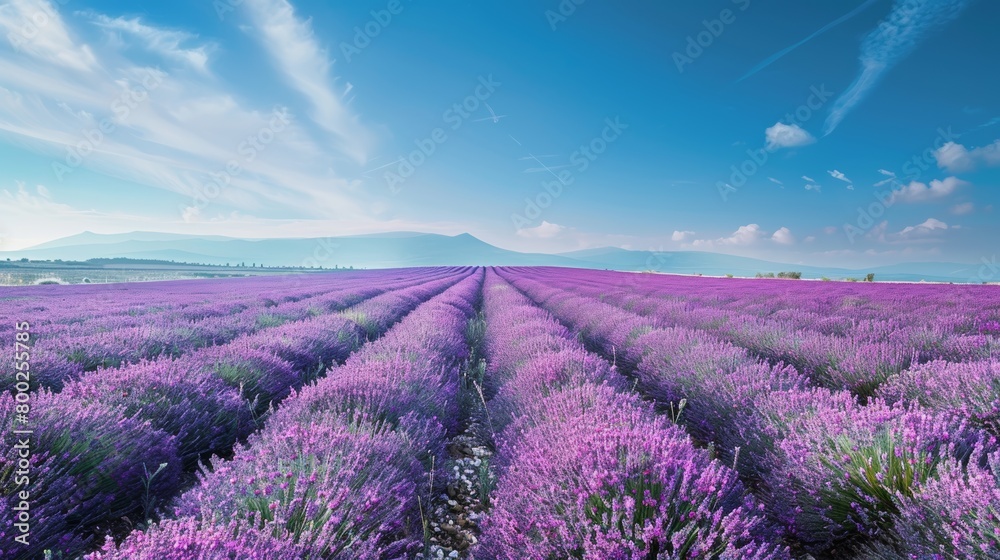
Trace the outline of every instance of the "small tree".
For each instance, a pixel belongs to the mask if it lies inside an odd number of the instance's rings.
[[[868,273],[866,276],[864,281],[867,282],[874,282],[875,274],[873,273]]]

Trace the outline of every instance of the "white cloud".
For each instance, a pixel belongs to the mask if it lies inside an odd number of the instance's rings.
[[[815,138],[808,132],[796,124],[789,125],[779,122],[765,130],[766,148],[771,151],[783,148],[799,147],[811,144],[815,142]]]
[[[811,190],[817,192],[821,192],[821,186],[816,184],[807,184],[803,187],[807,190]]]
[[[846,177],[846,175],[838,170],[828,170],[828,174],[832,177],[839,180],[849,183],[854,183],[850,179]]]
[[[146,48],[167,58],[180,61],[202,72],[207,72],[208,54],[208,47],[204,46],[184,48],[180,45],[194,40],[197,36],[183,31],[163,29],[144,24],[139,18],[128,19],[121,17],[113,18],[100,14],[88,14],[96,25],[109,32],[122,32],[142,40]]]
[[[522,228],[517,230],[517,235],[528,238],[543,239],[547,239],[555,237],[567,229],[567,227],[545,221],[542,221],[540,225],[530,228]]]
[[[387,231],[419,231],[452,235],[471,231],[469,225],[451,222],[412,221],[397,219],[384,222],[373,222],[362,219],[353,220],[349,217],[324,217],[312,219],[286,218],[268,218],[212,207],[192,210],[194,220],[186,222],[171,207],[162,207],[141,215],[124,213],[97,208],[81,208],[64,201],[60,193],[72,188],[54,185],[31,187],[16,181],[13,188],[0,184],[0,206],[3,210],[0,222],[0,250],[19,250],[48,241],[86,231],[109,234],[149,230],[151,222],[155,222],[157,232],[195,235],[219,235],[247,238],[296,238],[375,233]],[[540,241],[533,238],[525,249],[530,250]],[[44,227],[38,227],[44,217]],[[581,248],[573,246],[565,250]]]
[[[885,72],[913,52],[931,30],[956,18],[973,0],[935,0],[931,1],[895,0],[892,11],[862,42],[860,60],[862,69],[852,84],[836,101],[824,125],[825,134],[830,134],[855,107],[866,97],[871,89],[876,86]]]
[[[336,92],[333,86],[336,80],[329,72],[333,62],[318,43],[309,20],[302,20],[296,16],[293,6],[286,0],[246,0],[245,4],[256,29],[255,35],[272,58],[275,66],[284,74],[290,87],[298,91],[311,102],[314,112],[313,117],[317,124],[337,137],[340,150],[350,154],[358,163],[364,163],[373,138],[371,133],[360,124],[357,117],[349,110],[345,97],[351,89],[351,84],[343,86],[340,93]]]
[[[955,177],[949,177],[942,180],[934,180],[927,184],[914,181],[907,185],[893,192],[891,199],[892,204],[899,202],[906,203],[923,202],[946,197],[952,194],[960,187],[968,183],[966,183]]]
[[[783,182],[777,179],[772,177],[768,177],[769,180],[774,183],[778,185],[783,186],[784,184]]]
[[[332,169],[347,166],[345,154],[325,138],[315,140],[307,117],[272,105],[260,108],[247,105],[242,95],[221,82],[187,70],[199,61],[197,44],[193,49],[183,42],[191,37],[181,32],[159,29],[144,21],[116,19],[88,13],[88,22],[98,21],[132,35],[146,37],[147,47],[159,49],[166,63],[155,69],[135,60],[137,54],[122,43],[101,44],[93,51],[77,44],[58,12],[54,10],[31,48],[47,53],[46,36],[56,36],[63,56],[86,52],[88,64],[64,64],[62,59],[42,60],[0,47],[0,139],[51,158],[54,163],[65,164],[75,146],[87,142],[94,150],[65,171],[60,178],[73,183],[83,169],[180,195],[171,218],[205,221],[223,211],[240,210],[269,218],[340,219],[346,228],[378,223],[369,208],[371,195],[359,189],[359,183]],[[200,213],[191,209],[195,194],[213,181],[213,177],[223,177],[224,186]],[[26,1],[0,5],[0,29],[24,22],[12,16],[32,13]],[[244,140],[264,132],[266,137],[249,157]],[[289,121],[279,129],[271,127],[277,112],[285,111]],[[226,174],[227,164],[236,161],[241,167],[237,174]],[[98,133],[102,121],[113,123],[113,132]],[[142,98],[132,98],[133,92],[143,92]]]
[[[878,172],[883,175],[888,177],[892,177],[894,178],[897,176],[894,172],[883,169],[879,169]]]
[[[89,72],[94,69],[96,60],[89,46],[76,44],[57,9],[48,0],[12,0],[0,6],[0,35],[4,36],[17,53],[26,53],[40,61],[82,72]]]
[[[952,172],[962,172],[971,171],[980,166],[992,167],[1000,165],[1000,139],[983,147],[977,147],[970,150],[961,144],[953,142],[948,142],[936,151],[934,155],[939,167]]]
[[[958,204],[952,207],[951,212],[956,215],[964,215],[969,214],[973,212],[975,208],[973,202],[967,202]]]
[[[705,248],[709,248],[717,246],[751,246],[768,235],[763,232],[758,224],[749,224],[744,226],[739,227],[734,233],[727,237],[720,238],[713,240],[694,240],[691,245],[694,247]]]
[[[772,241],[784,245],[791,245],[795,243],[795,238],[791,232],[787,227],[783,227],[774,232],[774,233],[771,237]]]
[[[924,222],[915,226],[909,226],[900,231],[898,235],[902,237],[910,237],[929,234],[937,231],[946,230],[949,228],[948,224],[934,218],[929,218]]]
[[[692,231],[674,231],[671,237],[671,240],[677,242],[682,242],[692,238],[696,233]]]

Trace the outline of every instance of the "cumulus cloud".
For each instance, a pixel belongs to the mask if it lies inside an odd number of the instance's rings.
[[[782,227],[776,231],[775,231],[771,237],[772,241],[784,245],[790,245],[795,243],[795,239],[791,231],[786,227]]]
[[[943,180],[934,180],[927,184],[914,181],[892,192],[891,203],[910,203],[931,201],[949,196],[966,183],[955,177],[949,177]]]
[[[811,144],[815,142],[815,138],[807,131],[796,124],[789,125],[779,122],[765,130],[766,148],[771,151],[783,148],[790,148],[803,146]]]
[[[695,233],[696,232],[690,231],[674,231],[671,237],[671,240],[677,242],[683,242],[694,237]]]
[[[971,171],[979,167],[990,167],[1000,165],[1000,139],[986,146],[969,149],[963,145],[955,142],[948,142],[936,151],[934,155],[939,167],[952,172],[964,172]]]
[[[720,246],[749,246],[766,237],[767,235],[758,224],[749,224],[740,227],[732,234],[728,236],[712,240],[693,240],[692,247],[709,248]]]
[[[530,228],[522,228],[517,230],[517,235],[525,238],[544,239],[554,238],[567,229],[567,227],[545,221],[542,221],[540,225]]]

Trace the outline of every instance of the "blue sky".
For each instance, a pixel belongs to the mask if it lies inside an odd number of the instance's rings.
[[[1000,37],[993,30],[1000,6],[984,0],[854,0],[841,2],[528,0],[474,3],[404,0],[339,3],[273,0],[184,1],[143,5],[95,0],[0,1],[0,250],[17,249],[86,230],[109,233],[145,230],[252,237],[327,236],[388,231],[467,232],[507,249],[556,252],[610,245],[641,250],[708,250],[800,263],[860,266],[905,261],[978,261],[994,257],[1000,237],[994,207],[1000,204],[1000,90],[993,53],[1000,51]]]

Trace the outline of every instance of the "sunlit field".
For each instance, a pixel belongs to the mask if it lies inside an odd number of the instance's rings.
[[[18,354],[3,362],[1,410],[7,438],[0,477],[4,487],[23,490],[2,500],[3,558],[86,557],[91,559],[290,558],[865,558],[986,557],[996,552],[999,373],[992,355],[1000,329],[1000,289],[982,286],[926,286],[705,278],[560,269],[466,267],[347,272],[298,276],[94,286],[40,286],[10,290],[0,306],[6,337],[18,341]]]

